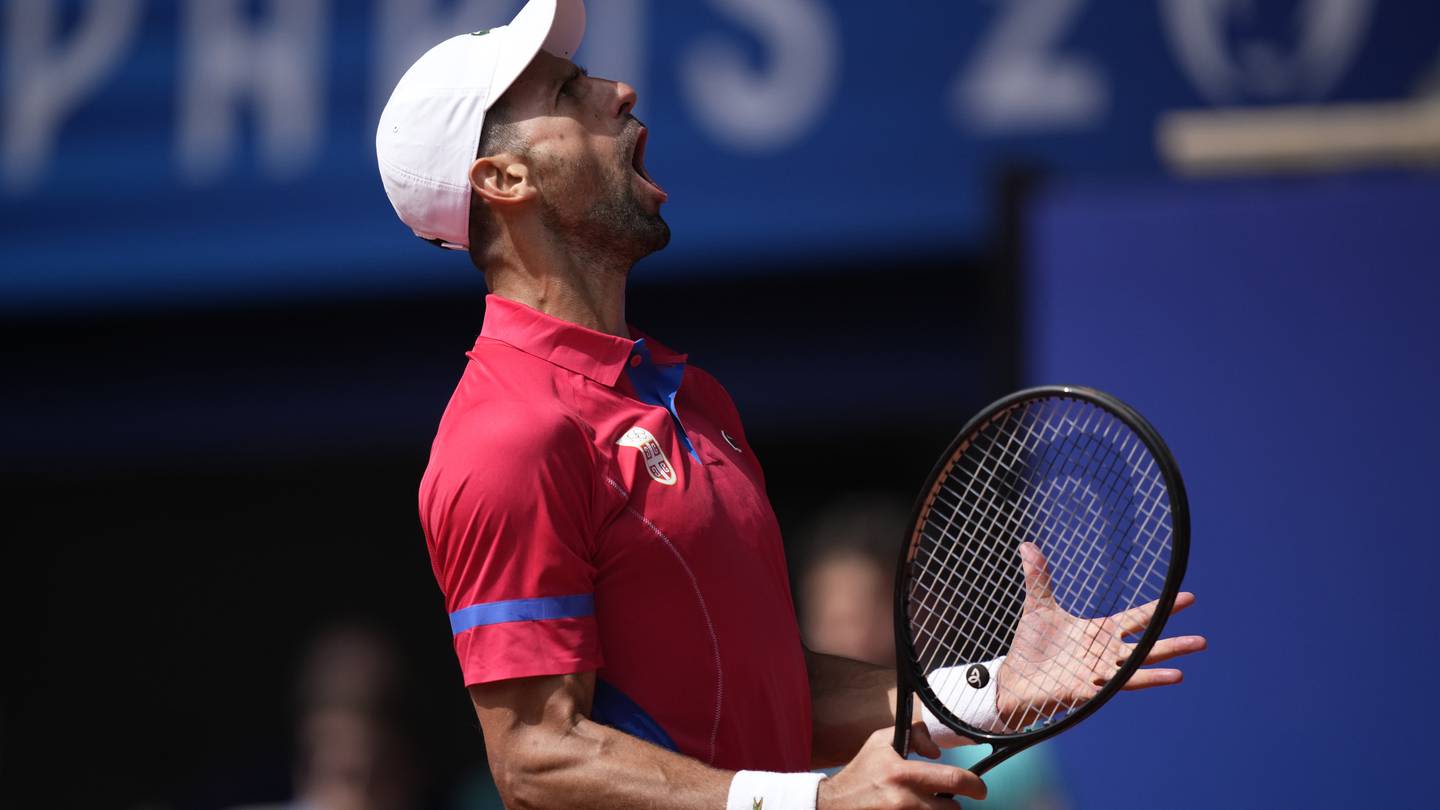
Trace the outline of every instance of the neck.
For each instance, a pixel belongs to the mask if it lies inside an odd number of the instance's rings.
[[[492,293],[526,305],[546,314],[594,330],[624,338],[630,338],[625,318],[625,285],[630,267],[628,263],[611,258],[561,249],[546,240],[527,250],[516,249],[514,245],[489,261],[486,270],[487,285]]]

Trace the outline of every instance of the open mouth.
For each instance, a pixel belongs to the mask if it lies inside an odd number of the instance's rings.
[[[644,164],[644,159],[648,137],[648,129],[642,126],[637,137],[632,160],[632,167],[644,182],[650,186],[664,199],[668,199],[668,194],[649,175]]]

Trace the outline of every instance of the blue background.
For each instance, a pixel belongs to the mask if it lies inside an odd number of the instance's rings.
[[[1157,3],[1062,3],[1038,56],[1048,61],[1081,63],[1100,83],[1101,102],[1084,122],[995,128],[960,119],[949,100],[960,76],[975,76],[984,51],[1018,15],[1020,5],[950,0],[880,6],[859,0],[798,3],[822,11],[815,39],[833,59],[812,91],[819,107],[795,134],[761,147],[740,146],[700,120],[698,100],[683,79],[685,65],[703,47],[729,48],[755,78],[778,69],[777,38],[733,10],[737,3],[591,0],[592,22],[633,13],[635,46],[615,45],[596,63],[597,25],[577,59],[600,74],[633,81],[641,90],[639,113],[653,128],[647,160],[653,175],[673,194],[666,214],[674,227],[673,247],[646,263],[639,278],[690,273],[731,274],[758,256],[822,267],[825,257],[972,248],[991,226],[990,185],[999,162],[1022,160],[1073,176],[1155,176],[1154,126],[1163,111],[1211,104],[1181,67]],[[17,311],[401,292],[456,287],[467,274],[464,260],[421,247],[391,213],[374,168],[373,133],[379,105],[396,79],[380,66],[379,0],[331,0],[317,41],[306,43],[321,68],[320,142],[288,175],[268,171],[257,150],[259,115],[242,100],[235,148],[209,177],[187,181],[178,153],[180,86],[188,40],[179,3],[143,2],[137,27],[97,84],[60,123],[51,157],[36,167],[34,184],[0,183],[0,310]],[[1377,3],[1363,21],[1357,52],[1324,97],[1333,100],[1404,97],[1414,92],[1433,61],[1440,7],[1430,4]],[[1298,0],[1252,4],[1224,28],[1237,54],[1253,35],[1292,46]],[[460,2],[416,2],[401,28],[458,14],[460,31],[493,25],[519,3],[476,3],[474,16]],[[63,0],[65,13],[52,50],[63,51],[87,3]],[[1299,95],[1259,98],[1238,91],[1231,103],[1304,101]],[[263,28],[267,3],[246,3],[251,24]]]
[[[1440,653],[1431,619],[1436,615],[1432,575],[1440,561],[1433,510],[1440,444],[1437,302],[1440,292],[1433,256],[1440,255],[1440,183],[1428,178],[1370,176],[1273,182],[1139,184],[1123,188],[1059,186],[1039,199],[1031,239],[1029,379],[1033,382],[1082,382],[1113,392],[1142,411],[1166,437],[1185,475],[1193,512],[1193,550],[1186,585],[1200,596],[1196,607],[1172,620],[1170,630],[1207,633],[1212,649],[1186,666],[1187,683],[1180,689],[1120,697],[1080,727],[1056,740],[1077,807],[1421,807],[1433,803],[1431,729],[1440,716],[1428,694]]]

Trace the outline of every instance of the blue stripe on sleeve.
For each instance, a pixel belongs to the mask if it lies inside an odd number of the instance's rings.
[[[479,604],[464,608],[449,614],[453,635],[477,627],[508,622],[549,620],[592,616],[594,611],[592,593],[567,596],[530,598]]]

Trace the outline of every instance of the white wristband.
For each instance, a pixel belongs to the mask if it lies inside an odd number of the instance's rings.
[[[823,774],[813,773],[782,773],[751,771],[738,771],[731,781],[725,810],[816,810],[818,783],[825,778]]]
[[[938,669],[930,673],[926,680],[944,705],[960,720],[970,726],[984,731],[999,732],[1004,730],[997,706],[997,681],[1000,668],[1006,657],[1002,656],[991,661]],[[932,738],[940,745],[955,745],[966,739],[941,722],[922,702],[921,706],[922,718]]]

